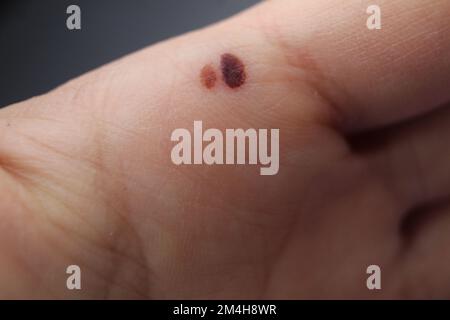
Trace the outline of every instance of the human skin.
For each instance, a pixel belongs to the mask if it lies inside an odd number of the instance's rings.
[[[0,110],[0,298],[182,298],[190,299],[245,298],[450,298],[450,107],[450,2],[446,0],[378,0],[382,13],[382,30],[366,29],[367,8],[374,1],[314,0],[267,1],[241,14],[207,28],[152,46],[77,78],[45,94]],[[175,166],[171,161],[171,132],[177,128],[192,128],[193,120],[201,120],[207,128],[280,128],[280,169],[277,175],[261,176],[256,165]],[[214,88],[204,88],[198,74],[208,64],[219,70],[221,54],[232,53],[244,61],[247,78],[244,84],[234,90],[225,85],[219,75]],[[66,267],[75,264],[82,269],[82,290],[66,290]],[[382,290],[367,290],[366,266],[378,264],[382,272]]]

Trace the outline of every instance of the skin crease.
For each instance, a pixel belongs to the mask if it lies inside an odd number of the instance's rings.
[[[269,1],[217,25],[152,46],[87,74],[45,94],[0,110],[0,298],[408,298],[450,298],[450,208],[449,203],[450,177],[448,140],[450,136],[450,89],[450,49],[449,2],[412,0],[378,1],[384,15],[382,31],[370,31],[365,28],[366,10],[372,1],[323,0],[317,1]],[[274,176],[260,176],[256,166],[174,166],[170,160],[170,133],[177,128],[190,128],[198,118],[209,128],[280,128],[280,172]],[[233,92],[222,86],[208,92],[197,79],[203,66],[226,52],[232,52],[244,60],[248,77],[244,86]],[[82,268],[82,291],[67,291],[65,269],[73,263]],[[382,291],[371,291],[366,289],[366,268],[375,263],[382,269]],[[411,219],[411,213],[418,212],[426,219]]]

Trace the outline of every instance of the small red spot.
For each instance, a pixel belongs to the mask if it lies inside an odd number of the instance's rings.
[[[217,79],[216,73],[211,65],[205,65],[202,69],[200,74],[200,78],[202,83],[206,88],[210,89],[214,87]]]
[[[231,88],[237,88],[241,86],[245,83],[246,78],[245,67],[241,60],[234,55],[229,53],[226,53],[221,56],[221,69],[224,82]]]

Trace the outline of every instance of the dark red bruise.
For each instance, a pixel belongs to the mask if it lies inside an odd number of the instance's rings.
[[[221,69],[224,82],[231,88],[237,88],[241,86],[245,83],[246,77],[245,68],[243,62],[239,58],[232,54],[226,53],[221,56]]]

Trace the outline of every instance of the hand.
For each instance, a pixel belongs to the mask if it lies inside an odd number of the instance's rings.
[[[450,3],[446,0],[421,1],[417,0],[378,1],[382,12],[382,30],[368,30],[365,24],[368,1],[268,1],[224,22],[148,48],[75,79],[49,93],[0,110],[0,296],[4,298],[426,298],[450,298],[450,150],[450,108],[445,105],[450,99]],[[280,167],[277,175],[261,176],[256,165],[175,165],[169,156],[175,143],[169,139],[176,128],[192,129],[194,120],[201,120],[206,128],[280,128]],[[220,79],[220,58],[227,52],[240,58],[246,71],[245,83],[233,90]],[[82,271],[82,291],[66,289],[66,266],[78,264]],[[382,290],[368,291],[366,268],[373,263],[382,269]],[[210,65],[218,77],[213,88],[205,88],[199,76],[204,65]]]

